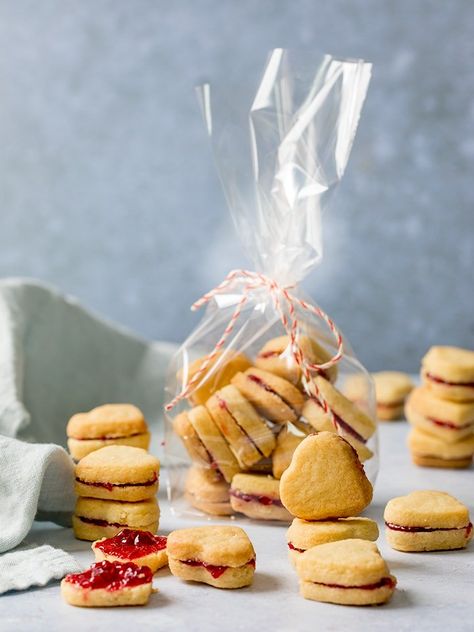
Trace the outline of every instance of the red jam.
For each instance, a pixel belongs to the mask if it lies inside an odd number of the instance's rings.
[[[332,411],[336,424],[340,427],[346,432],[357,440],[365,444],[367,440],[363,437],[346,422],[342,419],[333,411]]]
[[[220,566],[208,564],[200,560],[187,559],[189,560],[180,560],[180,562],[186,565],[194,567],[198,567],[202,566],[209,572],[214,579],[217,579],[224,574],[224,572],[230,567],[226,566]],[[256,563],[254,558],[245,564],[255,567]]]
[[[353,589],[374,590],[386,586],[393,589],[396,585],[396,581],[390,577],[385,577],[378,582],[370,584],[357,586],[347,586],[335,584],[329,584],[318,582],[313,582],[313,583],[324,586],[332,588],[345,589]]]
[[[462,430],[472,425],[471,423],[466,424],[461,426],[456,425],[451,422],[446,421],[442,421],[429,417],[425,418],[432,423],[438,426],[445,427],[454,430]]]
[[[409,526],[398,525],[393,523],[385,522],[385,525],[390,529],[395,531],[410,532],[424,532],[447,531],[462,530],[466,529],[467,531],[466,537],[468,537],[472,530],[472,523],[470,523],[466,526],[462,527],[442,528],[438,527],[438,528],[427,527]]]
[[[111,491],[115,488],[136,487],[150,486],[155,484],[159,478],[155,472],[153,479],[149,481],[141,483],[128,483],[116,484],[104,482],[89,482],[82,479],[76,477],[76,481],[83,484],[96,487],[101,487]]]
[[[76,585],[86,590],[101,589],[105,589],[109,591],[113,591],[136,586],[152,582],[153,575],[150,569],[145,566],[138,566],[131,562],[124,563],[107,561],[102,561],[92,564],[89,569],[81,573],[70,574],[65,577],[65,581]]]
[[[434,382],[442,384],[449,386],[458,386],[465,387],[474,388],[474,382],[453,382],[445,380],[426,371],[425,375],[428,379]]]
[[[250,373],[247,377],[249,380],[257,384],[265,390],[270,393],[276,396],[292,410],[296,413],[293,408],[292,404],[289,402],[281,395],[273,389],[259,377]]]
[[[125,528],[115,536],[97,543],[94,548],[100,549],[106,554],[125,559],[133,560],[165,549],[167,544],[167,538],[164,536],[157,536],[147,531],[143,531]]]
[[[112,436],[88,437],[71,437],[78,441],[104,441],[109,440],[126,439],[137,436],[138,436],[144,433],[133,433],[133,434],[117,436],[116,435]]]
[[[106,527],[110,526],[119,528],[127,526],[119,523],[111,523],[105,520],[101,519],[95,519],[78,516],[79,520],[80,520],[85,523],[90,524],[91,524],[102,527]]]
[[[301,549],[296,547],[290,542],[288,542],[288,547],[291,551],[292,550],[296,551],[300,553],[304,553],[305,551],[305,549]]]
[[[231,489],[229,494],[246,502],[257,502],[263,505],[268,506],[272,505],[276,506],[283,507],[282,502],[278,499],[271,498],[267,496],[261,495],[248,494],[240,491]]]

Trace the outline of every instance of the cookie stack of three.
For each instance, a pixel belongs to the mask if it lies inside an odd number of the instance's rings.
[[[287,542],[290,560],[296,569],[300,582],[300,591],[303,597],[312,600],[343,604],[368,605],[386,602],[392,595],[396,582],[374,543],[379,534],[377,524],[372,520],[358,516],[371,502],[373,490],[355,450],[345,439],[333,433],[324,431],[305,438],[295,450],[290,466],[283,474],[281,480],[281,499],[288,511],[295,517],[287,533]]]
[[[112,445],[92,452],[80,460],[75,469],[75,490],[78,497],[73,518],[74,535],[79,539],[92,541],[112,537],[124,528],[128,528],[156,533],[159,521],[159,507],[156,497],[160,464],[156,458],[140,448]]]
[[[408,439],[408,443],[414,463],[421,466],[447,468],[465,468],[471,465],[474,453],[474,351],[451,347],[432,347],[422,360],[421,377],[423,385],[413,390],[407,401],[405,409],[406,416],[412,427]]]

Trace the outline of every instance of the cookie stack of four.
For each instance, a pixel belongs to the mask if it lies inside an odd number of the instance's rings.
[[[414,463],[420,466],[458,469],[470,467],[474,452],[474,351],[451,347],[438,347],[431,348],[422,360],[421,374],[422,386],[413,390],[407,401],[405,409],[406,416],[412,427],[407,441]]]

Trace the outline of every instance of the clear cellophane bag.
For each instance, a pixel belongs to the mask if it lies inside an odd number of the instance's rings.
[[[165,459],[168,475],[168,494],[174,512],[216,516],[233,514],[229,498],[234,475],[251,472],[278,482],[297,445],[310,433],[324,431],[336,432],[353,446],[373,483],[377,474],[378,458],[374,392],[372,380],[333,321],[298,287],[301,281],[322,258],[321,216],[345,170],[370,78],[371,65],[361,60],[338,60],[326,55],[322,58],[276,49],[271,53],[256,91],[250,98],[245,89],[212,93],[207,83],[197,89],[223,187],[238,235],[253,264],[253,270],[233,270],[216,288],[197,301],[193,308],[206,308],[202,320],[177,351],[170,365],[166,389]]]

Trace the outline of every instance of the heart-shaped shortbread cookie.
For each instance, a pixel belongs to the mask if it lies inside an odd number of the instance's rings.
[[[371,502],[373,490],[354,449],[341,437],[331,432],[322,432],[305,438],[295,451],[289,468],[283,473],[280,484],[281,501],[291,514],[304,520],[318,520],[358,515]]]

